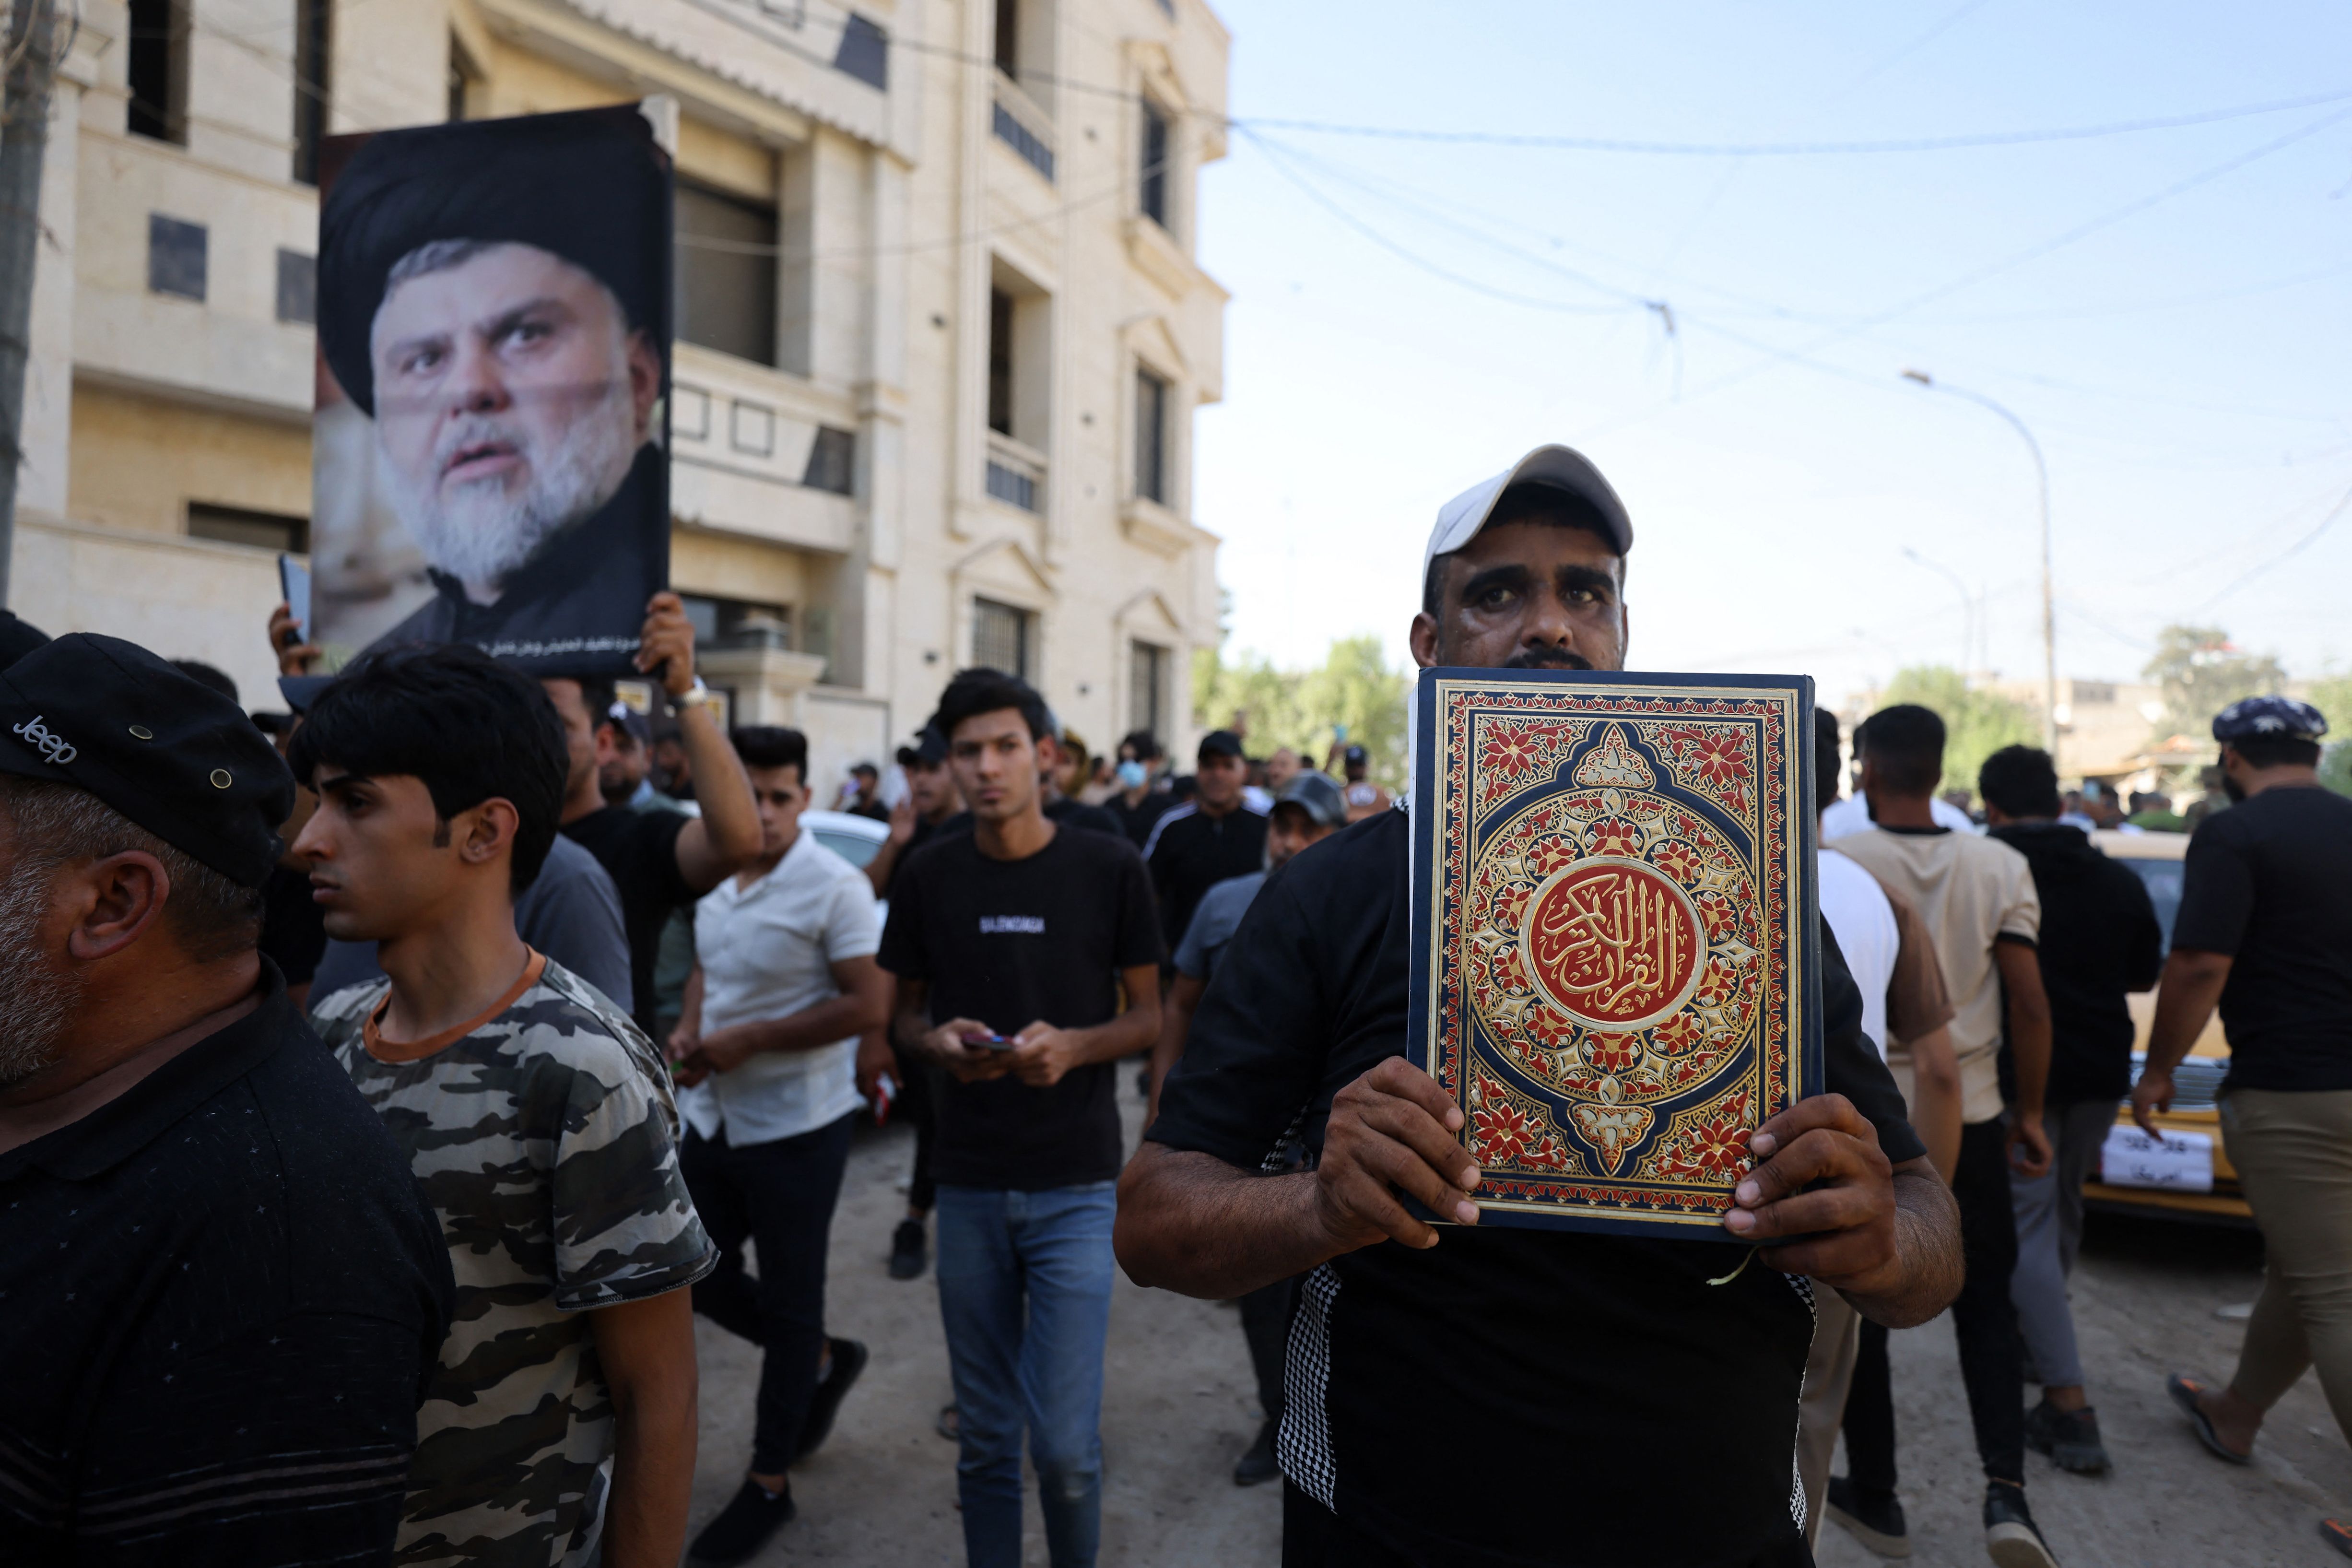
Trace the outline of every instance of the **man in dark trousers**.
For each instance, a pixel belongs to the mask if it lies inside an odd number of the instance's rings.
[[[2235,702],[2212,721],[2231,808],[2205,817],[2189,846],[2181,904],[2161,981],[2147,1062],[2131,1100],[2140,1125],[2154,1135],[2153,1113],[2171,1108],[2174,1072],[2219,1005],[2232,1051],[2220,1101],[2222,1135],[2264,1239],[2269,1267],[2228,1386],[2175,1373],[2168,1387],[2208,1449],[2225,1461],[2247,1463],[2266,1411],[2307,1371],[2314,1368],[2341,1431],[2352,1434],[2352,802],[2323,786],[2316,773],[2327,721],[2311,704],[2273,695]],[[2320,1531],[2337,1550],[2352,1556],[2352,1529],[2328,1519]]]
[[[2052,1050],[2042,1122],[2054,1155],[2049,1169],[2038,1177],[2011,1170],[2011,1184],[2017,1235],[2017,1260],[2010,1286],[2021,1335],[2043,1393],[2025,1419],[2026,1443],[2072,1472],[2098,1474],[2110,1465],[2088,1397],[2065,1288],[2082,1237],[2084,1183],[2095,1166],[2119,1102],[2129,1094],[2135,1030],[2126,994],[2151,990],[2157,980],[2165,940],[2147,888],[2136,873],[2100,852],[2081,829],[2056,822],[2062,805],[2053,759],[2038,748],[2014,744],[1993,753],[1981,766],[1979,782],[1990,837],[2026,857],[2042,909],[2037,959],[2052,1017]]]
[[[1147,837],[1143,850],[1159,897],[1161,929],[1171,946],[1181,942],[1199,900],[1213,884],[1262,868],[1267,826],[1265,809],[1250,805],[1244,795],[1248,769],[1240,738],[1231,731],[1219,730],[1203,736],[1197,752],[1195,797],[1161,814]]]
[[[1521,1564],[1808,1564],[1801,1490],[1792,1492],[1798,1407],[1817,1289],[1836,1288],[1870,1317],[1908,1325],[1938,1312],[1958,1288],[1959,1262],[1953,1204],[1905,1121],[1894,1082],[1860,1031],[1861,1000],[1827,931],[1822,932],[1827,1088],[1759,1127],[1719,1239],[1756,1244],[1755,1265],[1730,1278],[1720,1244],[1480,1226],[1469,1196],[1482,1178],[1457,1138],[1462,1114],[1434,1081],[1404,1060],[1409,968],[1410,822],[1391,810],[1345,829],[1270,878],[1226,949],[1142,1146],[1122,1177],[1117,1247],[1136,1282],[1223,1300],[1306,1272],[1292,1331],[1282,1439],[1286,1568],[1503,1568]],[[1592,466],[1567,447],[1545,447],[1443,507],[1427,551],[1411,647],[1421,666],[1621,669],[1626,645],[1623,562],[1633,530],[1622,505]],[[1307,1170],[1262,1173],[1292,1137],[1307,1149]],[[1459,1224],[1441,1233],[1406,1212],[1403,1194]]]
[[[451,1312],[452,1270],[436,1217],[392,1137],[302,1021],[277,969],[257,952],[262,896],[295,795],[288,767],[238,707],[131,643],[78,634],[30,653],[0,677],[0,1342],[10,1350],[0,1421],[0,1556],[14,1565],[169,1563],[226,1568],[390,1563],[417,1433],[416,1411]]]

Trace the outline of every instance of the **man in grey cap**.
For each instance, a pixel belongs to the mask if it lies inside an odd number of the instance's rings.
[[[1174,955],[1175,974],[1150,1066],[1150,1107],[1146,1124],[1156,1114],[1160,1087],[1183,1051],[1192,1017],[1226,946],[1265,881],[1303,850],[1348,825],[1348,809],[1339,783],[1318,770],[1295,771],[1277,794],[1268,819],[1265,869],[1216,882],[1203,896]],[[1253,1289],[1241,1298],[1241,1316],[1264,1414],[1258,1435],[1233,1469],[1236,1485],[1253,1486],[1279,1475],[1274,1449],[1283,1408],[1285,1342],[1298,1285],[1294,1276]]]
[[[1749,1139],[1754,1163],[1715,1238],[1758,1246],[1757,1268],[1727,1269],[1738,1252],[1708,1243],[1480,1226],[1469,1196],[1482,1179],[1458,1138],[1462,1113],[1431,1079],[1404,1060],[1411,931],[1410,814],[1390,810],[1347,827],[1268,880],[1226,949],[1140,1149],[1122,1177],[1115,1249],[1134,1280],[1215,1300],[1305,1273],[1290,1331],[1279,1460],[1286,1478],[1285,1568],[1556,1564],[1806,1565],[1801,1490],[1792,1492],[1798,1405],[1817,1289],[1835,1288],[1870,1318],[1904,1326],[1933,1317],[1958,1291],[1961,1270],[1953,1203],[1906,1122],[1895,1085],[1860,1027],[1861,1000],[1828,931],[1822,932],[1827,1091],[1772,1118]],[[1444,506],[1423,560],[1424,605],[1410,633],[1417,663],[1498,668],[1622,668],[1625,653],[1624,561],[1633,532],[1623,506],[1589,461],[1565,447],[1545,447]],[[1442,1233],[1406,1211],[1405,1196],[1454,1224]],[[1307,1169],[1286,1170],[1281,1151],[1300,1140]]]
[[[79,633],[39,647],[0,673],[0,1343],[10,1351],[0,1434],[0,1554],[12,1563],[168,1563],[267,1568],[310,1563],[389,1563],[416,1434],[416,1406],[449,1319],[453,1277],[437,1223],[391,1136],[304,1024],[277,968],[257,952],[263,898],[294,784],[268,740],[233,702],[131,643]]]
[[[2264,1240],[2270,1267],[2247,1329],[2235,1373],[2226,1389],[2176,1373],[2168,1386],[2207,1448],[2227,1462],[2247,1463],[2265,1411],[2314,1364],[2340,1427],[2352,1436],[2352,802],[2323,787],[2316,773],[2327,721],[2309,703],[2273,695],[2247,699],[2222,710],[2211,726],[2232,807],[2206,817],[2193,835],[2144,1069],[2131,1095],[2135,1116],[2150,1134],[2177,1093],[2172,1075],[2219,1005],[2232,1052],[2219,1100],[2223,1137]],[[2341,1551],[2352,1546],[2352,1531],[2332,1520],[2321,1531]]]

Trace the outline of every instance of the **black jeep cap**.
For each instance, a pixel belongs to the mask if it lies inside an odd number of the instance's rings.
[[[245,887],[261,886],[281,852],[278,828],[292,812],[295,781],[270,742],[236,703],[135,644],[109,637],[79,633],[56,638],[0,671],[0,771],[80,788],[169,844]]]

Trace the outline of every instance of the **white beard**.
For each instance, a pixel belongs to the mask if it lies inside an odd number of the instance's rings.
[[[493,596],[508,577],[530,562],[551,539],[603,507],[625,483],[635,454],[635,405],[625,370],[606,383],[604,394],[564,425],[559,443],[545,451],[535,450],[529,432],[500,416],[467,415],[452,421],[437,441],[427,479],[417,485],[388,461],[383,463],[396,509],[430,565],[477,592]],[[530,485],[520,497],[507,498],[502,479],[495,477],[451,487],[445,498],[436,477],[457,451],[490,439],[511,444],[528,465]]]
[[[55,865],[20,862],[0,886],[0,952],[19,955],[0,965],[0,1088],[13,1087],[56,1064],[58,1045],[81,1001],[83,988],[77,976],[61,972],[39,946],[39,927],[47,911]]]

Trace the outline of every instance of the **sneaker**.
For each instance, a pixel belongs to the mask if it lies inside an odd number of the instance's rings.
[[[1264,1421],[1254,1442],[1234,1468],[1233,1479],[1237,1486],[1254,1486],[1277,1478],[1280,1472],[1276,1453],[1276,1446],[1280,1421],[1278,1416],[1271,1416]]]
[[[1847,1477],[1832,1476],[1828,1482],[1825,1503],[1827,1514],[1870,1551],[1883,1557],[1901,1559],[1911,1555],[1905,1518],[1898,1498],[1891,1494],[1866,1496]]]
[[[796,1511],[788,1486],[772,1494],[748,1479],[725,1509],[692,1541],[686,1561],[698,1568],[724,1568],[748,1561],[761,1549],[776,1531],[793,1518]]]
[[[911,1217],[902,1221],[896,1228],[888,1267],[892,1279],[906,1280],[919,1277],[925,1269],[927,1259],[927,1237],[924,1222]]]
[[[2088,1407],[2069,1413],[2055,1409],[2046,1397],[2024,1415],[2024,1440],[2028,1447],[2050,1457],[2059,1468],[2076,1474],[2103,1474],[2110,1468],[2110,1459],[2103,1446],[2095,1410]]]
[[[1987,1552],[1998,1568],[2057,1568],[2057,1561],[2043,1540],[2029,1511],[2023,1487],[1995,1481],[1989,1483],[1983,1510]]]
[[[818,1384],[805,1415],[802,1434],[793,1462],[796,1464],[811,1457],[827,1439],[843,1400],[866,1366],[870,1353],[862,1342],[848,1339],[828,1338],[831,1363],[824,1378]]]

